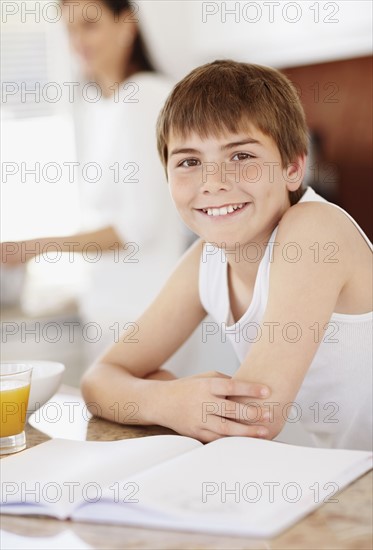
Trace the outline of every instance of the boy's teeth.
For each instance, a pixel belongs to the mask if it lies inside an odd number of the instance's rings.
[[[233,212],[234,211],[238,209],[241,209],[244,205],[244,203],[240,203],[242,204],[224,206],[220,208],[213,208],[203,209],[203,212],[207,213],[210,216],[223,216]]]

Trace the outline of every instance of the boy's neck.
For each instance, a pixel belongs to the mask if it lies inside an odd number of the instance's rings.
[[[251,249],[258,252],[257,259],[252,255],[254,261],[250,261],[250,257],[247,253],[250,249],[250,242],[242,246],[238,251],[240,255],[227,254],[227,278],[228,290],[230,313],[229,324],[238,322],[245,313],[251,304],[254,292],[255,283],[257,276],[260,263],[264,255],[271,233],[267,237],[255,242],[255,246]]]
[[[253,243],[251,247],[249,242],[241,246],[232,253],[226,252],[227,263],[228,263],[230,273],[244,285],[250,288],[254,286],[259,266],[263,257],[274,228]]]

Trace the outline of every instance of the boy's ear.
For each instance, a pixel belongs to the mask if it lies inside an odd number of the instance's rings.
[[[304,179],[305,174],[307,155],[303,155],[298,157],[296,161],[289,163],[284,171],[284,174],[288,191],[296,191],[299,187]]]

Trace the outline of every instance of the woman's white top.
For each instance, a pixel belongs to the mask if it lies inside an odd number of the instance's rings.
[[[333,313],[326,333],[319,346],[294,402],[292,417],[293,422],[299,421],[311,436],[315,446],[371,450],[372,441],[372,312],[354,315]],[[267,305],[269,290],[269,275],[274,243],[278,227],[275,227],[259,265],[251,303],[242,318],[235,324],[231,324],[226,258],[222,249],[214,249],[213,245],[207,243],[200,264],[199,289],[201,302],[205,309],[222,328],[222,332],[231,343],[240,361],[244,360],[257,336],[261,321]],[[328,203],[309,186],[299,202],[314,201]],[[337,205],[332,205],[343,211],[354,224],[372,250],[372,244],[354,219]]]
[[[157,153],[155,128],[158,115],[173,85],[163,77],[149,71],[133,75],[117,87],[116,93],[110,98],[101,97],[94,103],[95,88],[87,90],[87,99],[81,99],[77,105],[75,115],[78,159],[83,175],[80,182],[83,230],[96,230],[111,224],[127,245],[98,255],[94,245],[87,250],[83,257],[89,270],[89,283],[81,298],[81,312],[84,320],[105,324],[104,331],[108,332],[111,324],[135,321],[156,295],[185,248],[185,234],[171,200],[163,167]]]

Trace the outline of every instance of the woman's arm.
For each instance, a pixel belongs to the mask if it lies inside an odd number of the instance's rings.
[[[269,292],[268,303],[261,325],[261,338],[253,344],[247,357],[233,377],[242,380],[259,381],[268,385],[272,389],[271,400],[261,400],[262,405],[272,412],[272,416],[268,425],[270,430],[269,438],[275,437],[281,430],[286,420],[286,413],[291,413],[287,404],[293,402],[324,334],[341,290],[351,275],[352,263],[346,259],[350,256],[346,226],[342,218],[343,214],[333,207],[311,203],[303,203],[292,207],[285,213],[279,224],[274,251],[274,257],[270,270]],[[298,261],[291,261],[291,255],[283,253],[289,243],[292,243],[293,256],[299,256]],[[327,254],[333,249],[339,251],[328,261]],[[319,259],[314,254],[316,245],[322,252]],[[319,337],[315,339],[315,327],[319,328]],[[332,248],[322,248],[327,244],[332,244]]]
[[[47,253],[54,251],[72,253],[76,252],[81,254],[88,246],[93,244],[102,251],[108,250],[112,247],[118,245],[124,245],[120,236],[116,230],[111,226],[107,226],[97,230],[86,232],[81,232],[71,236],[38,238],[23,241],[11,242],[3,242],[0,246],[0,256],[1,262],[10,265],[17,265],[25,263],[40,254]]]
[[[107,350],[89,369],[83,377],[81,386],[84,399],[92,413],[117,422],[143,424],[160,424],[185,435],[196,437],[203,441],[210,441],[226,435],[240,435],[261,436],[259,423],[254,425],[247,423],[261,419],[257,409],[228,401],[225,396],[244,396],[251,399],[260,396],[262,390],[269,390],[262,385],[233,380],[225,375],[214,372],[180,379],[176,379],[160,369],[165,362],[186,340],[206,315],[199,299],[198,284],[199,265],[202,248],[202,241],[197,241],[185,254],[159,295],[134,326],[129,327],[119,342]]]

